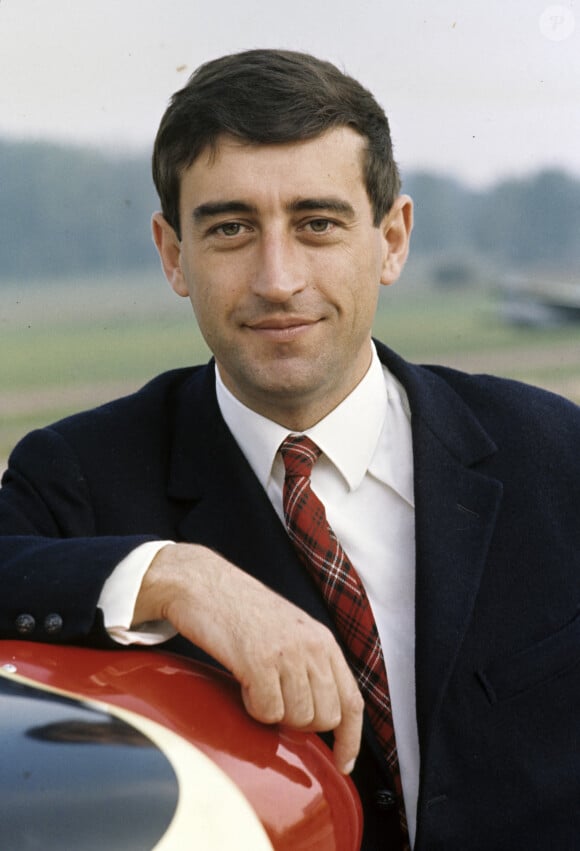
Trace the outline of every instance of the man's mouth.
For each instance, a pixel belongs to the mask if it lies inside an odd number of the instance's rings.
[[[320,320],[309,317],[295,316],[285,316],[281,317],[266,317],[261,319],[250,321],[244,324],[249,330],[267,338],[277,341],[289,341],[307,332],[317,324]]]

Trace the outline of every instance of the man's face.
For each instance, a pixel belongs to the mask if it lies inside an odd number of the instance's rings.
[[[309,141],[276,145],[249,145],[226,135],[220,140],[215,155],[206,150],[182,176],[180,204],[181,244],[159,213],[154,219],[154,235],[168,277],[176,292],[189,297],[202,332],[217,361],[224,383],[239,400],[263,415],[297,431],[307,428],[335,407],[358,383],[371,363],[370,335],[380,284],[395,281],[406,256],[411,217],[410,199],[400,198],[379,228],[373,226],[373,211],[362,179],[364,140],[350,128],[338,128]]]

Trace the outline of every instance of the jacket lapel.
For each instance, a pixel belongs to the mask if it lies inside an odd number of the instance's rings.
[[[478,468],[479,462],[496,452],[496,447],[468,406],[436,371],[409,365],[380,346],[382,358],[406,388],[411,409],[413,437],[416,524],[416,681],[418,726],[423,764],[428,757],[430,733],[441,704],[462,640],[471,618],[503,491],[501,482],[482,473]]]

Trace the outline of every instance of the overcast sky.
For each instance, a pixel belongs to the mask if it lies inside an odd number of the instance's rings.
[[[332,0],[98,0],[0,0],[0,136],[53,139],[104,147],[149,149],[167,100],[199,63],[224,53],[254,47],[281,47],[304,50],[334,61],[371,88],[390,116],[398,162],[404,171],[424,167],[454,174],[478,186],[512,173],[526,173],[547,165],[564,167],[580,176],[580,12],[576,2],[549,4],[540,0]]]

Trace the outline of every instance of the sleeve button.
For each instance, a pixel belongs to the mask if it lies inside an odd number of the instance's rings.
[[[35,618],[29,614],[20,614],[15,621],[15,627],[17,632],[21,635],[29,635],[35,630],[36,624]]]
[[[62,629],[63,625],[63,619],[58,613],[52,613],[47,615],[44,621],[44,629],[47,634],[51,635],[55,635],[59,633]]]

